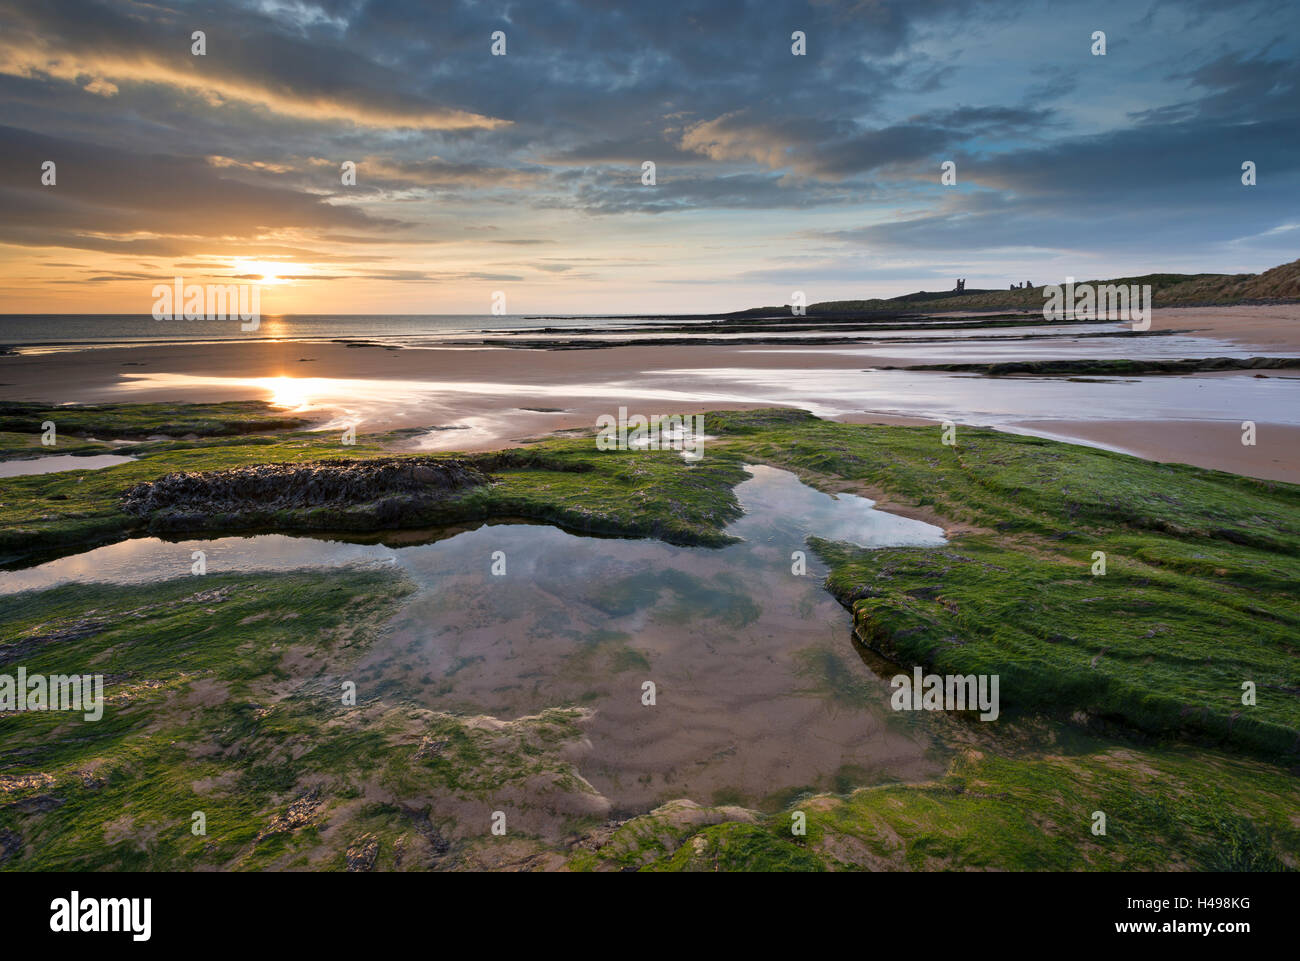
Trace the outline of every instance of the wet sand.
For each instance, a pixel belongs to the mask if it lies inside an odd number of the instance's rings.
[[[484,449],[508,445],[560,429],[591,429],[598,417],[626,406],[634,413],[655,414],[766,406],[803,406],[822,416],[853,422],[923,424],[945,419],[1025,431],[1118,449],[1155,460],[1179,462],[1300,483],[1300,424],[1289,423],[1287,376],[1251,382],[1251,374],[1226,374],[1228,387],[1180,418],[1168,402],[1160,412],[1137,402],[1120,411],[1099,409],[1092,401],[1121,396],[1122,389],[1094,384],[1068,388],[1041,380],[1034,385],[952,380],[939,373],[872,372],[873,368],[969,359],[973,353],[990,349],[989,339],[933,344],[784,349],[750,345],[646,346],[580,350],[349,347],[338,343],[239,342],[64,351],[0,357],[0,399],[62,403],[269,400],[332,430],[354,424],[366,432],[398,428],[439,428],[418,441],[422,449]],[[1155,310],[1151,329],[1194,331],[1145,341],[1074,341],[1059,348],[1075,356],[1091,356],[1101,343],[1108,352],[1141,342],[1177,352],[1183,336],[1184,356],[1214,356],[1215,347],[1300,354],[1300,305]],[[1256,448],[1241,446],[1240,422],[1251,418],[1262,426]],[[1221,407],[1220,397],[1250,394],[1238,410]],[[1019,407],[978,406],[985,399],[1002,400],[1014,393]],[[1016,356],[1016,342],[992,348]],[[1265,386],[1270,406],[1257,404]]]
[[[1083,422],[1042,420],[1021,422],[1019,426],[1036,435],[1090,443],[1137,455],[1153,461],[1190,464],[1263,479],[1300,482],[1300,427],[1292,425],[1256,423],[1255,446],[1242,445],[1243,431],[1240,423],[1197,421],[1180,422],[1135,420]]]
[[[1294,352],[1300,351],[1300,303],[1265,306],[1192,307],[1188,308],[1157,309],[1152,311],[1152,329],[1188,329],[1198,334],[1213,337],[1255,349]]]

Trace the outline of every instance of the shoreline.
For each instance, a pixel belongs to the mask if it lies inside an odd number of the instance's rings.
[[[542,336],[605,335],[630,338],[655,331],[693,334],[692,342],[672,346],[710,345],[702,339],[711,333],[754,334],[754,340],[727,341],[740,346],[762,346],[765,329],[788,333],[845,331],[844,343],[855,344],[874,329],[936,332],[1034,326],[1066,328],[1115,322],[1117,332],[1127,329],[1122,323],[1096,319],[1046,320],[1038,310],[988,309],[961,311],[884,311],[843,318],[838,315],[812,314],[797,316],[737,313],[708,315],[517,315],[513,326],[493,326],[493,315],[418,315],[432,318],[474,319],[478,323],[415,334],[390,335],[356,332],[355,328],[342,328],[332,336],[322,332],[295,336],[272,332],[284,318],[373,319],[373,315],[281,315],[263,318],[263,326],[248,334],[189,339],[179,334],[139,341],[0,341],[0,357],[46,352],[76,352],[109,349],[260,343],[311,344],[373,341],[373,345],[399,349],[453,349],[461,341],[470,348],[511,347],[510,341]],[[1261,350],[1300,349],[1300,300],[1252,304],[1155,306],[1151,314],[1151,333],[1208,334],[1232,344]],[[574,344],[557,340],[566,349],[603,349],[639,345],[616,339]],[[60,318],[68,315],[0,314],[0,321],[7,316]],[[584,326],[595,321],[614,322],[612,328]],[[130,314],[90,316],[134,317]],[[500,339],[480,342],[471,337]]]
[[[121,344],[0,356],[0,400],[68,404],[265,400],[326,430],[355,425],[363,433],[416,428],[426,431],[411,449],[474,452],[510,446],[558,431],[592,428],[599,417],[623,406],[646,415],[780,406],[809,409],[823,417],[848,423],[937,424],[945,420],[1110,449],[1161,462],[1185,463],[1267,479],[1300,482],[1300,421],[1289,422],[1284,371],[1157,375],[1165,382],[1154,402],[1141,377],[1115,377],[1088,384],[1064,384],[1065,378],[996,378],[906,369],[924,364],[986,362],[993,356],[1042,360],[1042,348],[975,336],[940,344],[897,341],[864,345],[695,344],[560,350],[449,345],[405,348],[357,340],[245,340],[179,344]],[[1300,353],[1300,305],[1257,307],[1155,309],[1153,322],[1158,341],[1134,340],[1154,357],[1214,357],[1216,349]],[[1066,339],[1048,348],[1050,357],[1109,358],[1120,341]],[[1242,447],[1239,426],[1249,419],[1261,428],[1257,447]],[[1198,402],[1184,409],[1182,397]]]

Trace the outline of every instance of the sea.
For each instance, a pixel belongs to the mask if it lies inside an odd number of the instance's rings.
[[[260,340],[317,341],[339,339],[360,339],[396,346],[414,346],[472,338],[493,333],[534,331],[549,327],[597,327],[610,329],[647,323],[644,318],[576,316],[527,317],[514,315],[263,315],[256,330],[244,332],[238,319],[155,319],[147,314],[0,314],[0,347],[24,348],[23,353],[92,346],[189,344]]]

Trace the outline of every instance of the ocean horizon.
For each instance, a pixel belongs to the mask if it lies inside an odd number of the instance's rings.
[[[645,319],[604,315],[340,314],[336,315],[304,314],[263,315],[256,330],[244,332],[238,318],[155,320],[150,314],[0,314],[0,345],[11,347],[81,347],[241,341],[311,341],[323,339],[365,339],[383,343],[408,345],[424,337],[443,337],[487,331],[527,331],[545,326],[560,327],[589,325],[593,321],[606,321],[612,326],[646,323]]]

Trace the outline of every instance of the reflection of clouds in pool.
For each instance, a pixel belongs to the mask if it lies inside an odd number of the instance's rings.
[[[593,541],[546,525],[496,523],[484,525],[435,542],[398,547],[279,534],[265,534],[172,542],[150,537],[129,539],[17,571],[0,571],[0,594],[70,582],[144,583],[188,574],[193,550],[205,551],[208,573],[293,569],[370,562],[399,563],[425,584],[465,569],[466,559],[459,554],[463,544],[488,540],[505,545],[511,573],[535,582],[555,576],[603,583],[608,557],[592,548]],[[929,545],[943,543],[942,531],[930,525],[874,509],[870,500],[846,494],[833,498],[805,485],[791,473],[766,466],[749,467],[752,478],[737,486],[737,495],[747,513],[728,529],[747,543],[722,549],[741,560],[753,545],[781,544],[791,550],[801,549],[807,533],[866,546]],[[647,541],[660,547],[665,562],[674,552],[688,550]],[[565,546],[566,564],[557,567],[551,555]]]
[[[129,539],[20,570],[0,571],[0,595],[72,582],[95,582],[137,584],[190,575],[192,551],[205,551],[207,573],[289,570],[370,561],[392,562],[393,549],[375,545],[350,544],[277,534],[173,542],[151,537]],[[201,580],[196,577],[196,590],[201,589]]]
[[[581,704],[594,708],[580,771],[621,810],[646,810],[670,796],[709,801],[718,790],[753,801],[792,787],[832,788],[846,769],[857,784],[936,777],[944,762],[934,751],[931,717],[901,717],[888,709],[889,683],[861,661],[850,643],[850,616],[824,591],[812,556],[807,577],[791,573],[790,552],[805,549],[808,532],[865,545],[943,542],[936,528],[873,510],[869,501],[848,495],[833,498],[805,486],[791,473],[757,465],[736,492],[747,513],[728,529],[744,540],[722,548],[676,547],[656,540],[582,537],[547,525],[500,523],[461,529],[439,540],[397,548],[272,534],[167,543],[151,537],[124,541],[22,571],[0,572],[0,593],[70,581],[141,583],[189,575],[192,550],[205,550],[209,574],[377,563],[399,565],[419,588],[387,623],[354,671],[363,689],[438,710],[516,718],[558,705]],[[640,704],[640,683],[648,677],[659,685],[659,705],[651,712]],[[492,576],[489,561],[496,550],[507,556],[507,575]],[[855,693],[847,701],[829,696],[832,678]],[[205,577],[191,577],[196,592],[205,589]]]
[[[770,542],[782,538],[791,545],[809,535],[868,547],[905,546],[938,546],[946,542],[941,528],[876,509],[873,501],[851,494],[828,495],[805,485],[793,473],[756,464],[746,468],[755,479],[738,486],[737,492],[748,513],[728,530],[740,536]]]
[[[11,477],[80,470],[95,470],[135,461],[136,458],[122,455],[103,454],[86,456],[70,455],[56,455],[27,459],[0,461],[0,477]]]

